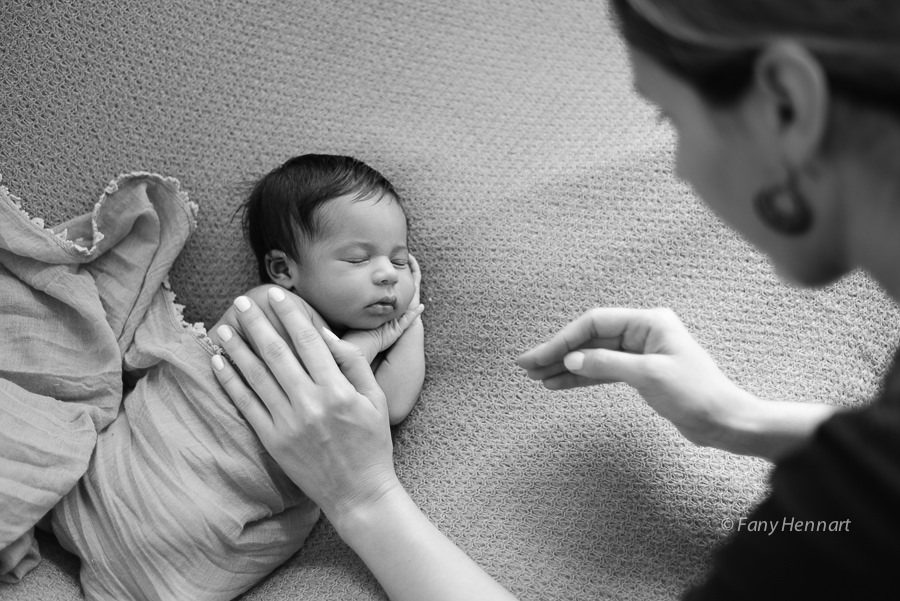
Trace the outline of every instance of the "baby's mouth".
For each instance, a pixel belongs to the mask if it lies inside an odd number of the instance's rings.
[[[393,311],[397,305],[397,301],[396,297],[392,296],[385,296],[372,303],[367,306],[375,309],[388,310]]]

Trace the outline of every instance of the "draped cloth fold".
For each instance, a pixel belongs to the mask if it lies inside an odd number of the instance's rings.
[[[122,174],[105,189],[93,211],[52,229],[29,217],[6,188],[0,189],[0,539],[0,563],[7,581],[14,581],[36,564],[37,550],[30,532],[49,511],[60,543],[81,558],[81,582],[87,599],[230,599],[251,586],[299,549],[318,517],[318,510],[275,465],[219,386],[208,364],[214,347],[200,325],[186,325],[165,278],[194,228],[196,208],[174,179],[146,173]]]

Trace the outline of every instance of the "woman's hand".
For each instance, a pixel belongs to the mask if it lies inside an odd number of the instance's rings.
[[[749,401],[750,397],[744,393],[721,372],[710,357],[692,337],[674,313],[664,309],[643,310],[610,308],[598,308],[587,312],[566,326],[548,341],[519,356],[518,363],[532,379],[541,380],[548,389],[561,389],[615,382],[624,382],[634,387],[654,410],[673,423],[685,437],[697,444],[719,446],[725,444],[724,422],[727,414],[739,407],[730,404]]]
[[[394,471],[386,401],[366,361],[357,348],[324,329],[321,337],[297,304],[287,301],[283,290],[275,287],[268,290],[268,302],[293,343],[297,357],[268,321],[264,312],[247,297],[238,297],[234,304],[239,324],[259,353],[259,358],[229,324],[220,325],[213,334],[240,370],[242,377],[218,354],[211,359],[216,377],[259,436],[266,449],[290,478],[321,508],[346,543],[356,551],[394,601],[431,600],[510,600],[514,598],[448,539],[422,513],[399,482]]]
[[[400,485],[394,471],[386,401],[365,359],[355,347],[339,339],[326,329],[322,337],[296,304],[287,301],[284,291],[274,286],[268,290],[269,304],[290,338],[301,364],[258,306],[246,297],[239,297],[234,303],[236,317],[259,356],[226,324],[213,332],[242,375],[220,356],[213,357],[214,372],[219,381],[256,432],[266,449],[287,474],[329,517],[377,502],[380,497]]]
[[[343,340],[357,346],[370,363],[374,360],[377,355],[386,350],[396,343],[404,333],[424,311],[424,306],[420,302],[421,271],[417,261],[413,256],[409,254],[409,268],[413,276],[414,288],[414,294],[404,314],[398,318],[385,323],[379,327],[371,330],[351,330],[343,334]]]

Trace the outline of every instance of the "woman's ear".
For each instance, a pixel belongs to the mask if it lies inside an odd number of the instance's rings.
[[[774,137],[773,141],[781,147],[781,153],[791,165],[804,165],[818,152],[827,130],[830,95],[826,76],[817,59],[802,45],[788,41],[779,41],[771,44],[762,51],[756,62],[755,71],[755,85],[763,103],[765,125]]]
[[[291,290],[294,288],[294,283],[298,270],[297,263],[283,251],[279,250],[270,250],[265,257],[265,264],[267,273],[272,282],[286,289]]]

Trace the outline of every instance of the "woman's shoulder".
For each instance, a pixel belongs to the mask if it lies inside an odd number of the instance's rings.
[[[881,389],[882,391],[878,402],[890,405],[900,410],[900,346],[895,353],[892,364],[885,375]]]

